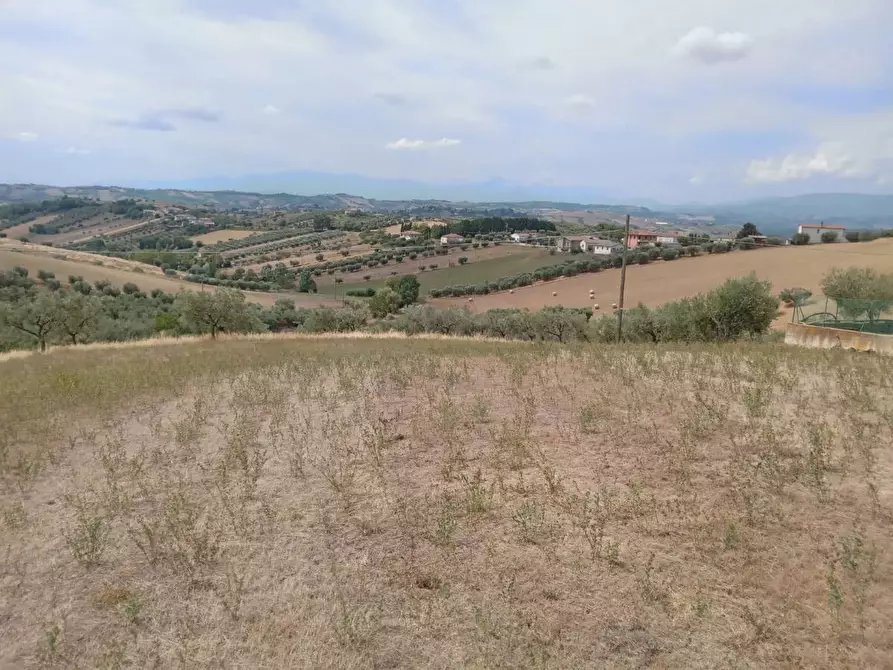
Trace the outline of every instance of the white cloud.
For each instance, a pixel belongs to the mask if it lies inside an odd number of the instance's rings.
[[[751,160],[747,168],[746,179],[752,183],[777,183],[807,180],[814,177],[827,176],[845,179],[882,180],[893,178],[893,112],[873,115],[854,115],[818,125],[811,130],[818,140],[815,150],[788,153],[784,155]]]
[[[688,181],[690,185],[697,186],[703,184],[704,180],[700,175],[693,175]]]
[[[88,155],[92,152],[88,149],[71,146],[66,148],[63,153],[71,155]]]
[[[673,49],[674,53],[694,59],[706,64],[715,64],[720,62],[741,60],[747,56],[753,45],[753,38],[743,32],[726,32],[718,33],[712,28],[702,26],[693,29],[678,41]]]
[[[25,131],[14,134],[11,139],[21,142],[31,142],[36,141],[40,136],[36,133],[28,131]]]
[[[393,142],[389,142],[385,147],[393,150],[424,150],[451,147],[461,144],[461,140],[455,139],[444,138],[437,140],[420,140],[422,139],[411,140],[407,138],[402,138]]]
[[[265,115],[278,115],[281,111],[281,109],[272,104],[268,104],[262,108],[261,113]]]

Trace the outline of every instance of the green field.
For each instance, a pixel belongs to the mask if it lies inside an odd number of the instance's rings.
[[[561,257],[550,255],[547,249],[519,248],[517,252],[506,256],[450,267],[442,268],[417,274],[421,285],[421,295],[425,294],[432,289],[456,285],[477,284],[509,276],[533,271],[541,267],[557,264],[562,261]],[[320,285],[319,291],[323,294],[334,295],[336,287],[339,295],[348,290],[368,287],[379,288],[384,286],[387,278],[374,279],[367,282],[361,279],[363,271],[345,276],[345,284],[335,285],[328,282]],[[430,263],[444,264],[455,258],[451,256],[426,259]],[[420,260],[419,264],[428,264]],[[410,267],[417,267],[414,262]]]

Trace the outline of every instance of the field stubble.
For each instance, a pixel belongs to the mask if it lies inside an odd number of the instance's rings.
[[[0,666],[125,667],[422,667],[755,666],[882,666],[891,654],[891,456],[890,360],[837,352],[794,351],[772,346],[583,348],[449,340],[245,340],[170,347],[67,351],[4,361],[0,392],[0,538]]]

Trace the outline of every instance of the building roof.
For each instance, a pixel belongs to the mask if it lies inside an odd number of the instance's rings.
[[[584,240],[589,244],[605,246],[620,246],[618,243],[613,241],[602,238],[594,237],[588,237]]]
[[[800,228],[815,229],[846,230],[845,226],[829,225],[825,224],[800,224]]]
[[[657,236],[659,233],[656,231],[638,230],[629,231],[631,236]]]

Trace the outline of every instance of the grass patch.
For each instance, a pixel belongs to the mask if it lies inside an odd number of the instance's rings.
[[[417,274],[420,284],[420,295],[426,295],[429,290],[460,284],[477,284],[517,274],[529,272],[559,262],[561,257],[550,255],[547,250],[541,249],[518,248],[517,252],[505,256],[459,265],[457,260],[461,251],[447,256],[436,256],[424,259],[420,258],[405,269],[395,266],[395,270],[400,274],[408,274],[410,267],[413,271],[420,265],[438,264],[438,269],[425,271]],[[326,283],[319,287],[321,293],[334,295],[336,287],[339,295],[345,290],[371,287],[377,289],[385,286],[386,278],[367,282],[361,280],[356,282],[357,276],[361,277],[364,273],[360,271],[346,275],[337,275],[344,278],[345,283],[338,285]],[[450,262],[456,263],[455,267],[444,267]]]

